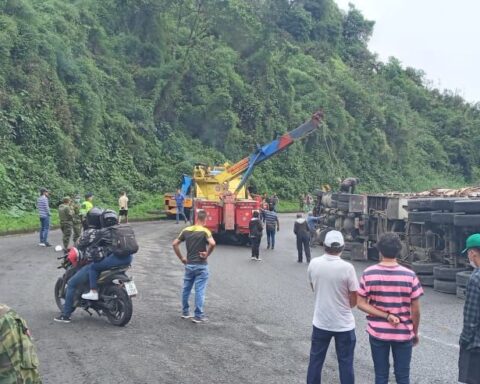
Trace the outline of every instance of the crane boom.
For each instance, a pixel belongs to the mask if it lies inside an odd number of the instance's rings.
[[[235,191],[236,193],[242,188],[253,171],[254,167],[264,161],[287,148],[297,140],[304,138],[315,131],[323,117],[323,111],[320,110],[313,114],[311,119],[293,130],[283,135],[269,143],[261,147],[259,146],[256,151],[247,157],[230,166],[223,172],[215,176],[216,180],[221,183],[226,182],[244,173],[242,179]]]

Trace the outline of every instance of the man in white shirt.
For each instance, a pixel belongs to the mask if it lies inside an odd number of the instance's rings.
[[[124,217],[125,221],[125,223],[128,223],[128,198],[125,191],[124,190],[119,198],[118,202],[119,206],[119,211],[118,222],[120,225],[122,217]]]
[[[327,233],[324,243],[325,252],[323,256],[312,259],[308,268],[308,280],[315,294],[315,305],[310,359],[307,376],[307,384],[320,384],[322,369],[331,338],[335,338],[335,345],[339,367],[341,384],[354,384],[354,377],[353,360],[356,341],[355,330],[355,320],[351,309],[356,306],[356,293],[359,287],[354,268],[351,264],[341,259],[340,256],[344,248],[344,238],[340,232],[333,230]]]

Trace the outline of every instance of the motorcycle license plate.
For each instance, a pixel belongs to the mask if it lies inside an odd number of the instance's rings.
[[[135,283],[132,281],[128,281],[130,282],[125,282],[124,285],[128,295],[131,296],[136,296],[138,293]]]

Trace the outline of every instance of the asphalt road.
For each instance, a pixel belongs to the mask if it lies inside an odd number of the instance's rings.
[[[62,271],[55,269],[58,263],[53,248],[38,248],[38,234],[0,238],[0,301],[16,309],[28,322],[34,335],[41,364],[41,373],[46,384],[69,383],[101,384],[110,383],[161,384],[234,383],[287,384],[304,383],[308,364],[313,303],[313,295],[306,281],[307,265],[296,263],[292,215],[283,215],[275,251],[265,251],[265,238],[261,247],[262,262],[250,261],[248,247],[218,246],[210,258],[211,277],[207,293],[206,309],[210,322],[206,324],[196,324],[181,319],[180,293],[182,284],[183,268],[174,255],[170,243],[182,226],[169,221],[134,224],[140,248],[131,271],[140,294],[134,300],[134,314],[131,322],[124,328],[115,327],[95,315],[91,317],[85,312],[76,312],[70,325],[55,323],[52,318],[58,313],[53,298],[54,283]],[[414,350],[412,366],[412,384],[456,383],[458,350],[457,343],[461,327],[463,302],[455,297],[439,293],[427,288],[422,301],[421,344]],[[357,342],[355,362],[357,383],[373,383],[373,371],[364,316],[360,311],[354,310],[357,321]],[[324,383],[339,383],[333,342],[324,369]],[[50,243],[60,244],[60,231],[52,231],[50,237]],[[367,263],[355,263],[359,275]],[[319,256],[322,250],[315,248],[312,255]]]

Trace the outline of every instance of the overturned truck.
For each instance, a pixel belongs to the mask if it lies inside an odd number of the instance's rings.
[[[333,228],[342,232],[345,238],[344,258],[352,260],[378,260],[379,255],[375,247],[378,237],[386,232],[396,232],[402,240],[404,247],[399,261],[409,266],[416,272],[423,285],[432,286],[435,290],[464,298],[466,285],[471,273],[467,257],[461,253],[467,237],[474,233],[480,232],[480,188],[467,188],[458,190],[435,190],[417,194],[376,194],[366,195],[342,193],[318,193],[314,213],[319,219],[319,227],[317,231],[317,241],[321,243],[326,233]]]

